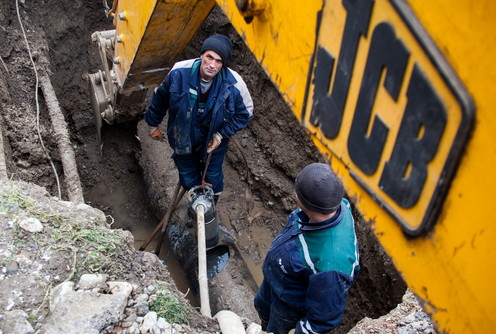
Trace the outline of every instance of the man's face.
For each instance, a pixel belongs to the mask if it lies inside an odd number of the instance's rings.
[[[202,61],[200,67],[200,74],[201,78],[208,81],[212,79],[219,72],[223,65],[221,57],[215,52],[211,50],[206,50],[200,57]]]

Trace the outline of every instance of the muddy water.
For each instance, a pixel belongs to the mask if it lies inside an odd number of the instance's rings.
[[[247,197],[242,191],[237,197],[236,190],[230,187],[226,187],[219,201],[220,215],[222,225],[234,234],[238,244],[241,248],[241,255],[257,285],[260,286],[263,279],[263,275],[261,269],[266,252],[271,244],[272,238],[267,228],[250,223],[248,229],[242,228],[234,227],[236,220],[230,219],[230,214],[223,212],[222,207],[224,198],[238,197],[241,202]],[[253,208],[244,215],[239,218],[248,220],[253,218],[253,216],[263,212],[263,204],[258,200],[253,200],[252,204]],[[238,175],[234,172],[230,166],[224,166],[226,177],[238,178]],[[259,252],[250,252],[248,247],[243,247],[243,245],[254,245],[258,243]]]
[[[139,249],[150,236],[160,221],[153,212],[148,209],[150,202],[154,200],[147,197],[147,193],[135,157],[135,152],[139,147],[135,132],[135,123],[104,127],[102,133],[103,145],[100,153],[94,136],[89,137],[85,148],[87,153],[86,157],[78,157],[83,182],[86,188],[85,195],[86,202],[102,210],[108,217],[108,221],[112,223],[112,227],[130,231],[134,235],[136,249]],[[167,267],[178,289],[185,294],[192,305],[196,306],[197,302],[188,292],[190,287],[184,274],[169,246],[167,238],[164,238],[159,257]],[[159,232],[149,244],[146,250],[151,251],[155,250],[161,232]]]
[[[242,253],[243,258],[247,265],[254,279],[258,286],[260,286],[263,279],[263,275],[261,269],[263,261],[265,257],[265,253],[261,254],[260,257],[255,259]],[[260,247],[266,252],[268,249],[272,240],[270,236],[268,235],[267,231],[268,230],[258,226],[252,226],[252,238],[258,241]]]
[[[104,183],[99,183],[90,192],[92,200],[105,204],[113,213],[110,219],[114,221],[111,227],[127,230],[133,234],[135,242],[135,248],[139,249],[150,236],[159,222],[150,211],[143,215],[139,215],[128,203],[135,200],[135,194],[140,198],[146,194],[143,183],[139,189],[135,189],[131,192],[126,185],[116,185],[110,192]],[[185,282],[183,273],[174,255],[170,250],[167,239],[165,237],[160,250],[159,257],[169,269],[178,287],[182,292],[186,292],[189,286]],[[148,251],[153,251],[158,243],[160,231],[149,244],[147,248]]]

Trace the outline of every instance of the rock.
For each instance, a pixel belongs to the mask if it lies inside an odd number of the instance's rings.
[[[416,320],[415,313],[416,313],[415,310],[414,311],[407,315],[403,320],[403,321],[407,323],[411,323],[415,321]]]
[[[65,297],[68,293],[73,291],[74,286],[74,282],[64,282],[55,287],[51,295],[50,311],[54,311],[53,310],[59,302],[63,301]]]
[[[162,265],[162,263],[156,254],[149,252],[143,252],[143,262],[147,263],[152,266],[157,266]]]
[[[30,323],[27,320],[27,315],[24,311],[20,310],[11,310],[13,311],[6,312],[0,315],[0,332],[8,333],[25,334],[29,334],[34,333],[34,330]]]
[[[43,226],[39,219],[33,218],[24,218],[26,219],[22,219],[19,223],[19,225],[22,229],[32,233],[39,232],[43,231]]]
[[[163,318],[159,318],[156,325],[160,330],[165,331],[169,328],[172,326]]]
[[[140,333],[139,329],[139,325],[135,322],[136,323],[133,323],[131,327],[128,329],[127,333],[132,334],[136,334]]]
[[[18,272],[19,266],[17,262],[13,261],[6,261],[8,262],[4,265],[6,266],[2,268],[2,272],[6,273],[8,275],[12,275]]]
[[[134,323],[135,322],[131,322],[124,320],[121,324],[122,328],[130,328]]]
[[[415,334],[415,330],[411,327],[409,326],[407,327],[401,327],[397,328],[398,334]]]
[[[362,334],[367,332],[372,333],[386,333],[409,334],[425,333],[434,334],[436,333],[433,325],[428,317],[422,309],[417,299],[411,290],[407,290],[404,296],[401,304],[400,304],[388,314],[376,319],[365,318],[358,322],[356,326],[349,331],[348,334]]]
[[[144,334],[146,333],[156,325],[157,321],[157,313],[155,312],[149,312],[144,316],[143,323],[140,328],[141,333]]]
[[[133,235],[130,231],[124,230],[120,230],[120,234],[121,233],[123,238],[127,244],[131,247],[134,247],[134,242],[135,240]]]
[[[127,283],[123,283],[113,282],[114,291],[110,294],[96,294],[90,291],[81,290],[77,291],[73,290],[74,283],[70,282],[66,282],[61,284],[55,288],[51,304],[52,306],[51,311],[38,334],[44,334],[48,333],[52,334],[79,333],[98,334],[102,329],[111,324],[116,323],[122,318],[129,294],[132,290],[132,286]]]
[[[18,160],[16,163],[17,166],[21,168],[28,168],[32,165],[27,161],[23,160]]]
[[[106,217],[104,212],[96,208],[95,208],[83,203],[79,203],[76,205],[76,210],[78,210],[79,214],[84,214],[87,219],[91,220],[95,220],[101,222],[106,222]]]
[[[124,321],[136,322],[137,316],[135,313],[133,313],[129,315]]]
[[[143,304],[147,303],[149,298],[150,297],[146,294],[139,294],[135,299],[136,304],[140,305]]]
[[[118,294],[122,295],[126,297],[126,301],[131,294],[133,289],[131,284],[126,282],[108,282],[109,291],[114,295]]]
[[[149,311],[149,307],[146,303],[146,305],[138,305],[136,308],[136,314],[139,316],[145,316]]]
[[[85,274],[83,275],[82,275],[79,281],[79,288],[85,290],[89,290],[95,288],[99,288],[104,287],[107,279],[108,279],[108,275],[98,274]]]
[[[131,313],[126,319],[124,319],[121,325],[125,328],[131,327],[136,321],[137,315],[135,313]]]

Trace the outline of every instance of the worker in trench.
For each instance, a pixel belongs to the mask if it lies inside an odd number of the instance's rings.
[[[356,278],[359,270],[359,258],[357,240],[354,228],[354,222],[349,202],[345,199],[343,186],[327,164],[315,163],[304,167],[297,176],[295,182],[295,189],[298,208],[290,214],[284,229],[273,241],[263,263],[263,271],[264,279],[254,300],[255,307],[261,320],[263,330],[277,334],[296,333],[326,333],[339,325],[343,316],[349,288]]]
[[[173,151],[172,157],[179,172],[179,180],[182,187],[188,190],[195,186],[207,185],[213,190],[215,203],[224,187],[222,165],[228,146],[228,139],[247,126],[253,115],[253,101],[244,81],[238,73],[228,67],[232,52],[232,41],[225,35],[212,35],[205,40],[201,48],[199,58],[180,61],[175,64],[160,86],[156,88],[146,111],[144,119],[150,128],[150,137],[156,140],[164,140],[165,135],[158,127],[168,111],[167,135],[169,144]]]

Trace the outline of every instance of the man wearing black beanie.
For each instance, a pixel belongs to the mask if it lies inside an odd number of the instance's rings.
[[[238,73],[227,67],[232,55],[232,43],[228,37],[223,35],[214,35],[207,38],[202,45],[199,58],[181,61],[175,64],[160,86],[156,88],[144,118],[150,128],[150,137],[157,140],[165,140],[165,135],[157,128],[168,111],[167,134],[168,142],[174,152],[172,157],[179,172],[180,183],[186,190],[199,185],[209,185],[213,190],[216,201],[224,186],[222,165],[228,146],[228,139],[247,126],[253,115],[253,102],[245,83]]]
[[[313,163],[302,169],[295,180],[296,198],[299,208],[291,213],[284,229],[274,240],[270,247],[263,264],[263,281],[253,302],[262,322],[262,330],[276,334],[285,334],[292,331],[297,334],[308,333],[326,333],[340,324],[345,308],[348,290],[356,278],[360,268],[357,241],[354,228],[354,222],[349,202],[343,198],[344,190],[340,182],[327,164]]]

